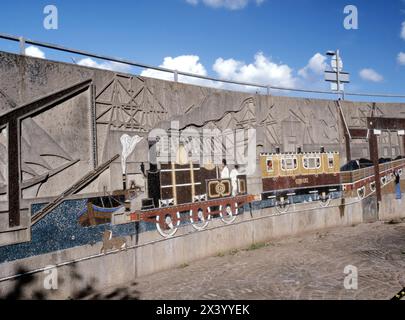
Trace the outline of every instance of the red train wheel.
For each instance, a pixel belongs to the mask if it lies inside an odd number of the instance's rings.
[[[180,224],[180,212],[176,212],[178,213],[166,213],[168,214],[163,213],[156,216],[156,224],[157,230],[162,237],[167,238],[174,236],[177,231]]]
[[[238,213],[238,206],[236,202],[232,202],[234,203],[229,203],[220,206],[220,216],[222,221],[226,224],[232,224],[235,220]]]
[[[208,225],[211,218],[210,211],[208,207],[201,207],[196,210],[190,210],[190,221],[192,225],[196,230],[201,231],[205,229]]]

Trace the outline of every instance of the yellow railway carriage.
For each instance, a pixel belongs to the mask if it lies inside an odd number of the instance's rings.
[[[310,193],[316,192],[325,197],[331,192],[340,190],[340,158],[338,152],[321,152],[299,153],[264,153],[260,155],[260,165],[262,174],[263,190],[264,199],[274,197],[280,197],[285,198],[291,195]]]

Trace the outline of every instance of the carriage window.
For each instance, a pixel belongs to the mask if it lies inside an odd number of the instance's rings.
[[[304,157],[303,160],[303,165],[305,169],[319,169],[321,165],[320,158],[321,157]]]
[[[266,164],[267,172],[273,172],[274,170],[273,164],[273,160],[270,158],[269,158],[266,160]]]
[[[282,170],[296,170],[297,168],[297,159],[295,158],[284,158],[286,159],[282,159]]]
[[[334,168],[334,159],[333,155],[329,156],[328,157],[328,168],[330,169]]]

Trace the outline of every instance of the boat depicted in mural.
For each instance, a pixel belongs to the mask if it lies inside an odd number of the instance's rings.
[[[79,213],[79,224],[85,227],[94,226],[112,222],[113,214],[120,210],[124,208],[124,201],[123,196],[119,197],[115,196],[106,196],[108,197],[103,197],[88,199],[86,207]]]

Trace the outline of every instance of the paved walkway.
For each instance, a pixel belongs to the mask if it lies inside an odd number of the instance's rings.
[[[136,282],[123,288],[114,288],[89,296],[90,299],[101,298],[176,299],[382,299],[390,299],[405,286],[405,222],[391,224],[380,222],[336,229],[271,242],[267,244],[256,245],[244,250],[229,252],[179,267],[175,269],[140,278]],[[344,268],[348,265],[356,266],[358,270],[358,290],[348,290],[344,289]]]

